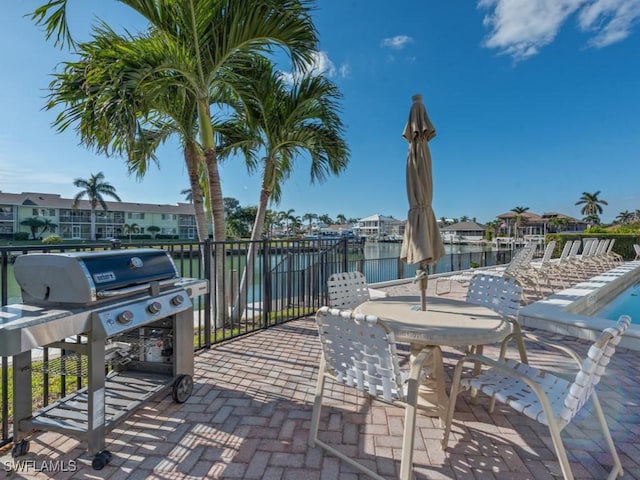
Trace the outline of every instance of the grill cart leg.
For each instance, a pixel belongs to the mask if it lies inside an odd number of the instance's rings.
[[[175,336],[173,348],[174,368],[174,377],[181,375],[186,375],[193,376],[194,372],[194,342],[193,309],[190,308],[182,312],[178,313],[174,316],[173,323],[174,336]]]
[[[14,419],[13,434],[14,446],[12,450],[12,456],[16,457],[24,455],[29,451],[29,444],[25,437],[29,432],[23,431],[21,428],[22,421],[28,419],[32,416],[32,362],[31,349],[13,356],[13,403]]]
[[[88,381],[88,424],[87,433],[88,453],[91,455],[96,455],[104,449],[105,443],[105,365],[104,361],[105,355],[105,344],[104,339],[97,335],[90,333],[88,337],[88,343],[89,351],[88,360],[89,364]]]

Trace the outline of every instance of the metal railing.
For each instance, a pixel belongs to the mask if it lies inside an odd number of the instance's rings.
[[[149,241],[130,243],[118,242],[0,247],[0,306],[21,302],[20,289],[13,276],[13,262],[17,256],[38,252],[75,252],[138,248],[160,248],[170,253],[182,277],[209,279],[209,293],[194,299],[194,350],[208,348],[212,345],[311,314],[327,302],[326,279],[333,273],[352,270],[363,271],[371,284],[415,276],[415,266],[406,266],[398,257],[365,259],[362,244],[351,244],[345,239],[320,239],[316,240],[265,240],[257,242],[243,241],[184,243]],[[34,385],[42,385],[41,389],[34,389],[34,405],[42,407],[84,386],[81,375],[34,373]],[[508,263],[512,251],[486,251],[447,255],[431,268],[431,274]],[[0,412],[2,416],[0,445],[10,441],[12,419],[11,390],[12,371],[10,358],[2,357],[0,377]],[[44,362],[59,355],[58,349],[44,348],[40,356]],[[216,268],[224,264],[224,274],[218,277]],[[252,273],[245,272],[247,265],[253,265]],[[222,283],[222,288],[216,288],[216,278]]]

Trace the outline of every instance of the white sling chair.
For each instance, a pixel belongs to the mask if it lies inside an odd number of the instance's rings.
[[[623,474],[622,466],[595,390],[623,334],[631,322],[631,318],[623,314],[614,327],[606,328],[588,351],[587,357],[583,359],[570,349],[559,343],[541,339],[529,334],[524,334],[525,338],[546,345],[564,352],[573,358],[580,369],[573,382],[527,364],[504,358],[505,350],[504,344],[498,361],[479,355],[469,355],[459,361],[455,368],[443,440],[443,448],[447,448],[458,390],[470,388],[485,393],[491,397],[490,409],[492,413],[496,401],[509,405],[515,410],[548,427],[564,478],[570,480],[574,478],[561,436],[561,432],[572,420],[589,399],[593,400],[594,410],[613,461],[613,467],[608,477],[611,480]],[[477,376],[461,379],[462,372],[465,362],[479,362],[490,367]]]
[[[401,407],[405,409],[405,417],[401,461],[401,479],[407,480],[411,477],[415,429],[418,387],[423,378],[422,367],[432,356],[431,348],[426,348],[418,353],[412,362],[410,371],[400,370],[394,334],[385,323],[374,316],[354,313],[350,311],[323,307],[317,312],[316,319],[322,351],[308,443],[311,447],[318,445],[360,471],[374,478],[382,480],[383,477],[326,442],[318,438],[318,432],[325,385],[327,379],[359,391],[379,401]]]

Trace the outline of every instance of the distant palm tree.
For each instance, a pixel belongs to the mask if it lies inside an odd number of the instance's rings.
[[[602,205],[608,205],[607,201],[598,198],[601,192],[599,191],[593,193],[583,192],[582,195],[575,205],[584,205],[581,210],[581,214],[587,216],[589,223],[599,224],[600,220],[599,215],[603,213]]]
[[[622,211],[624,212],[620,212],[616,218],[616,221],[621,224],[626,224],[631,222],[634,218],[634,214],[628,211]]]
[[[137,223],[128,224],[124,223],[123,228],[124,233],[129,235],[129,242],[131,242],[131,238],[132,234],[136,234],[140,231],[139,227]]]
[[[20,222],[21,225],[28,226],[31,232],[33,240],[37,240],[38,230],[44,226],[44,221],[37,217],[31,217],[33,218],[28,218]]]
[[[118,201],[122,201],[116,193],[116,189],[110,184],[104,181],[104,173],[100,172],[97,174],[92,174],[88,180],[78,178],[73,181],[74,186],[83,189],[74,196],[72,207],[77,208],[79,201],[86,196],[90,204],[91,209],[90,218],[91,225],[90,228],[90,240],[94,241],[96,237],[95,229],[96,225],[96,208],[100,205],[104,211],[109,211],[103,196],[110,196]]]
[[[188,203],[193,203],[193,199],[192,190],[191,188],[187,189],[183,189],[180,193],[180,195],[184,195],[185,197],[185,201],[190,202]]]
[[[308,233],[311,234],[312,232],[312,221],[316,219],[317,219],[317,214],[311,213],[305,213],[302,217],[303,220],[308,221]]]
[[[510,210],[516,214],[514,218],[515,230],[515,235],[517,239],[520,232],[521,226],[524,221],[523,213],[529,210],[529,207],[525,207],[517,206]]]

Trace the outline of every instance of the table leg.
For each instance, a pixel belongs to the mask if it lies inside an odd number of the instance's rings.
[[[446,389],[442,356],[441,350],[439,346],[429,346],[429,356],[425,362],[425,366],[427,374],[418,391],[418,410],[421,414],[433,417],[439,417],[441,426],[443,427],[448,403],[448,397]],[[411,345],[411,355],[412,361],[419,352],[425,349],[424,345]]]

